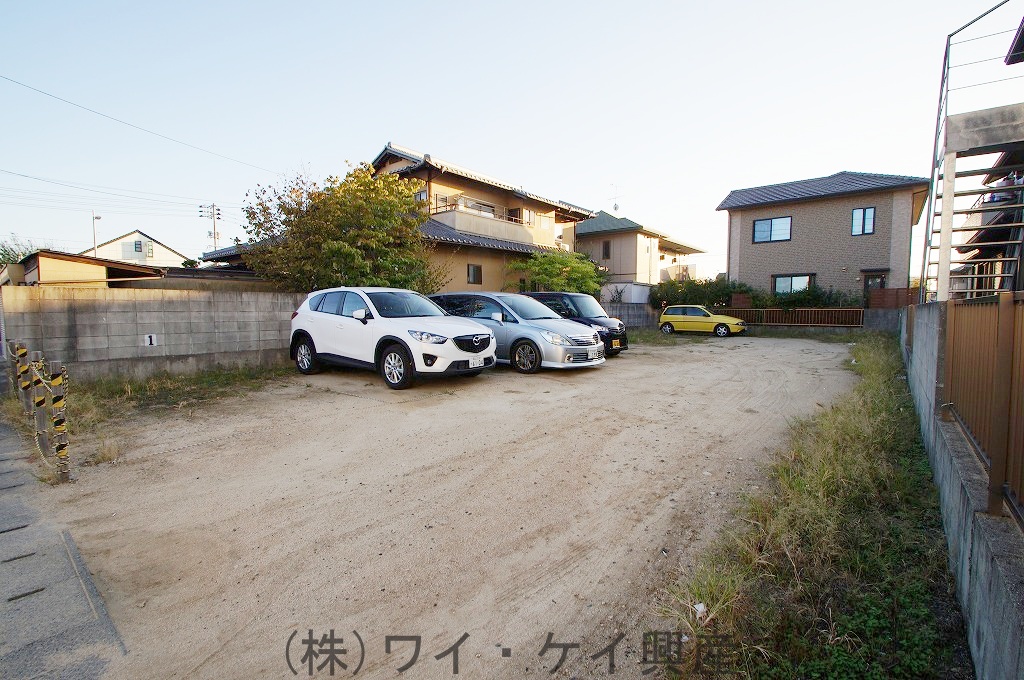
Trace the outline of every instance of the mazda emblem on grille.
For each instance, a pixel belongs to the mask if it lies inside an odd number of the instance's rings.
[[[483,341],[487,339],[488,336],[478,335],[473,337],[473,342],[474,346],[479,346]]]

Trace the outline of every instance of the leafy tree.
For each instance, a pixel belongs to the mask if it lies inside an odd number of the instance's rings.
[[[433,292],[444,282],[440,271],[429,263],[429,248],[418,227],[428,218],[414,199],[421,182],[387,174],[375,175],[371,165],[363,163],[352,168],[344,178],[328,177],[322,187],[302,174],[278,187],[258,187],[249,194],[250,203],[244,207],[249,241],[242,254],[243,260],[254,271],[288,289],[306,291],[342,285],[410,288],[426,293]]]
[[[605,278],[596,265],[585,254],[561,250],[532,254],[528,259],[518,260],[507,266],[510,273],[523,275],[540,290],[576,292],[598,295]]]
[[[0,264],[18,263],[28,255],[41,249],[53,249],[50,244],[40,245],[33,242],[31,240],[23,241],[13,233],[6,239],[0,239]]]
[[[199,262],[194,259],[187,258],[181,262],[181,268],[198,268]]]

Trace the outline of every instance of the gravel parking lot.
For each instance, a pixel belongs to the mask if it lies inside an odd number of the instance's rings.
[[[120,463],[81,470],[78,484],[40,490],[37,503],[69,526],[130,653],[110,666],[110,677],[293,677],[284,655],[292,632],[291,660],[303,677],[301,638],[335,631],[347,651],[334,674],[350,677],[360,656],[355,630],[366,645],[360,677],[393,677],[412,655],[412,642],[397,643],[385,654],[385,636],[422,636],[419,658],[405,678],[452,678],[452,657],[434,658],[469,633],[458,652],[461,678],[546,677],[561,653],[556,646],[539,656],[550,631],[553,644],[573,643],[559,676],[605,677],[608,659],[587,660],[624,633],[615,653],[616,677],[640,677],[641,635],[667,627],[652,612],[657,592],[678,569],[684,569],[728,522],[729,510],[742,492],[764,482],[759,466],[782,443],[789,418],[812,414],[852,384],[847,345],[798,340],[741,337],[661,347],[636,347],[596,369],[523,376],[501,367],[479,377],[426,381],[405,392],[390,391],[370,372],[339,370],[287,379],[259,392],[176,412],[177,416],[120,423],[116,434],[129,443]]]

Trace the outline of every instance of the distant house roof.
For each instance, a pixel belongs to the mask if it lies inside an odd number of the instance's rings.
[[[705,252],[697,248],[671,240],[667,236],[624,217],[618,217],[600,210],[595,217],[584,220],[576,224],[575,231],[577,238],[607,234],[631,232],[643,234],[659,238],[665,251],[687,254],[700,253]]]
[[[385,147],[372,162],[375,169],[381,167],[382,161],[390,156],[411,161],[411,165],[396,171],[401,174],[406,174],[427,166],[444,173],[449,173],[512,192],[519,197],[531,199],[554,207],[567,216],[585,218],[593,216],[593,211],[563,201],[545,198],[499,180],[433,157],[429,154],[422,154],[411,149],[388,142]]]
[[[133,230],[105,242],[101,243],[96,246],[97,249],[126,238],[134,234],[138,234],[153,242],[158,244],[185,260],[186,256],[177,251],[158,240],[139,230]],[[79,255],[86,255],[94,249],[91,247],[80,252]]]
[[[772,185],[734,190],[722,201],[716,210],[724,210],[782,203],[810,200],[833,196],[862,193],[916,186],[929,186],[929,179],[919,177],[843,171],[830,176]]]
[[[41,249],[25,256],[18,264],[30,265],[32,260],[36,260],[41,256],[61,260],[107,267],[109,269],[149,276],[158,277],[162,275],[162,268],[144,265],[140,265],[121,261],[45,249]]]

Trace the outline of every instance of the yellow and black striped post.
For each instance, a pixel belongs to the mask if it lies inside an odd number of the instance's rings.
[[[65,411],[65,388],[63,367],[59,361],[50,361],[49,366],[49,381],[51,400],[52,441],[57,461],[58,474],[61,481],[70,481],[70,468],[68,451],[69,443]]]
[[[15,356],[17,363],[17,384],[19,391],[19,397],[22,403],[23,409],[26,414],[31,413],[31,401],[29,392],[31,388],[31,381],[29,373],[30,367],[28,359],[28,348],[20,341],[16,341],[15,348]]]
[[[44,380],[44,367],[42,352],[34,351],[29,354],[30,362],[32,409],[34,418],[37,444],[42,452],[48,452],[50,448],[48,440],[48,434],[50,423],[47,406],[47,390]]]

